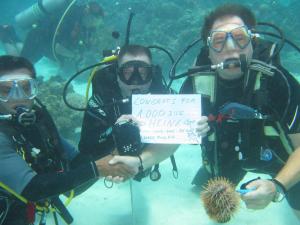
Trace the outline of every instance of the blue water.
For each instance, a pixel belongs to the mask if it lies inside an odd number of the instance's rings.
[[[156,183],[145,178],[141,183],[134,181],[130,181],[117,185],[110,189],[106,188],[101,180],[84,193],[73,200],[68,207],[73,216],[75,225],[168,225],[209,225],[216,224],[208,218],[201,203],[199,191],[192,188],[191,181],[201,164],[201,150],[198,146],[186,145],[181,145],[175,154],[179,172],[179,179],[174,179],[172,175],[172,166],[168,159],[161,164],[162,179]],[[136,13],[132,24],[131,41],[146,45],[151,45],[155,44],[166,48],[176,57],[184,48],[187,44],[199,37],[200,29],[204,15],[215,6],[225,2],[238,2],[240,1],[202,0],[175,0],[171,1],[157,0],[123,0],[117,1],[99,0],[105,11],[105,24],[107,33],[116,30],[120,32],[120,40],[116,41],[112,39],[108,33],[103,34],[105,48],[113,49],[124,42],[126,24],[129,13],[129,8]],[[262,1],[253,0],[244,3],[253,9],[260,21],[272,22],[281,28],[285,33],[287,38],[300,46],[300,23],[299,18],[300,0],[266,0]],[[285,200],[284,203],[272,203],[265,209],[256,211],[247,209],[241,202],[240,209],[228,224],[237,225],[255,225],[259,224],[266,225],[300,224]],[[15,25],[14,16],[37,1],[31,0],[22,1],[18,0],[0,0],[0,24],[11,24]],[[70,77],[71,71],[61,70],[56,62],[44,58],[35,65],[39,76],[46,80],[58,74],[63,77]],[[300,81],[300,54],[287,45],[281,52],[282,64]],[[178,72],[186,70],[193,62],[199,48],[197,45],[183,59],[178,67]],[[164,74],[167,74],[171,64],[167,56],[154,50],[155,63],[162,64]],[[84,96],[86,84],[86,75],[85,78],[74,83],[74,90]],[[69,137],[73,143],[78,143],[78,127],[73,127],[75,135]],[[26,31],[15,27],[22,38],[26,35]],[[176,81],[172,87],[178,90],[182,81]],[[257,176],[257,174],[247,174],[245,181]],[[50,215],[47,224],[54,224]],[[58,123],[60,130],[64,131],[64,126]],[[0,54],[5,54],[2,46]],[[77,121],[82,120],[80,114]]]

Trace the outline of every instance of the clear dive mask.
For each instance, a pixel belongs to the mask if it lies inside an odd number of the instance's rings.
[[[10,75],[4,75],[0,77],[0,101],[5,102],[16,100],[29,100],[35,98],[38,90],[36,80],[26,74],[16,75],[12,75],[8,74]]]
[[[241,49],[245,49],[249,44],[251,40],[252,34],[250,30],[245,26],[240,26],[228,31],[218,30],[214,30],[212,31],[207,39],[207,45],[213,50],[217,52],[221,52],[225,46],[225,45],[229,38]]]

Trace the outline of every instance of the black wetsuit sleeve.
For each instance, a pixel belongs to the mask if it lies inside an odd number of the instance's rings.
[[[50,174],[37,175],[30,181],[21,194],[22,196],[31,201],[37,201],[64,193],[92,179],[96,179],[99,175],[96,166],[94,162],[89,162],[82,164],[76,168],[66,172],[48,173]]]

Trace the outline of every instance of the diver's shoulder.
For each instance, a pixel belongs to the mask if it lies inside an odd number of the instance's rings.
[[[2,147],[7,146],[12,146],[13,144],[13,140],[12,135],[8,132],[1,130],[0,131],[0,147],[3,151]]]

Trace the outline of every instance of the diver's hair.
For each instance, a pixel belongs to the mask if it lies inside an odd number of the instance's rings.
[[[29,70],[33,78],[36,78],[36,72],[33,65],[30,61],[23,57],[8,55],[3,55],[1,56],[0,57],[0,76],[5,74],[5,73],[20,69],[25,69]]]
[[[130,44],[131,45],[126,45],[123,47],[121,49],[118,56],[120,60],[125,54],[127,54],[135,56],[143,54],[143,55],[147,55],[147,56],[151,61],[152,59],[151,51],[146,47],[140,45]]]
[[[203,25],[201,32],[201,36],[205,46],[207,42],[206,42],[212,27],[215,21],[220,18],[228,16],[237,16],[241,18],[245,24],[249,29],[254,28],[256,24],[256,20],[255,16],[252,11],[248,8],[242,5],[238,4],[225,4],[218,7],[214,10],[212,11],[205,17]]]

